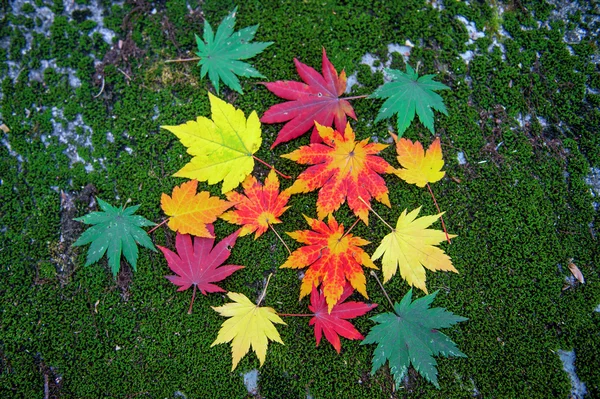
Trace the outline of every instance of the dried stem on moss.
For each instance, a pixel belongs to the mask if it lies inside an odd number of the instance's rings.
[[[269,222],[269,227],[272,229],[275,234],[285,247],[291,257],[291,253],[292,254],[290,249],[283,239],[282,238],[270,223]]]
[[[268,277],[264,288],[257,302],[257,306],[260,306],[260,304],[266,295],[267,290],[270,280],[270,279],[273,274],[271,272]]]
[[[202,58],[198,57],[192,57],[194,58],[180,59],[176,59],[163,61],[166,63],[174,63],[189,62],[198,61]]]
[[[431,195],[435,205],[439,215],[442,213],[437,203],[436,199],[430,186],[427,182],[427,186]],[[439,216],[442,224],[443,230],[446,236],[447,242],[451,244],[451,241],[449,235],[448,235],[443,216]]]
[[[395,229],[382,218],[366,201],[359,196],[359,200],[363,202],[368,208],[371,212],[372,212],[389,228],[393,231],[395,231]]]
[[[165,219],[155,226],[150,230],[149,229],[148,234],[150,234],[163,225],[167,222],[168,222],[170,218],[167,218]]]
[[[376,274],[372,269],[370,272],[370,275],[374,277],[379,285],[381,289],[391,306],[392,310],[394,310],[394,306],[388,294],[382,284],[378,278]]]
[[[254,155],[252,155],[253,159],[254,159],[259,162],[273,170],[278,174],[284,178],[287,179],[291,179],[291,176],[286,175],[276,169],[274,166],[267,163]]]

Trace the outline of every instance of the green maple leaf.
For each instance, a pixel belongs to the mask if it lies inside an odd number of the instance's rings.
[[[437,377],[436,361],[433,356],[441,355],[445,356],[466,357],[449,337],[436,329],[445,328],[469,319],[454,314],[442,308],[429,308],[438,291],[412,302],[412,288],[400,302],[395,304],[394,309],[395,313],[389,312],[369,318],[378,324],[372,328],[360,345],[378,343],[373,355],[371,373],[374,374],[388,359],[397,390],[411,363],[420,374],[439,388]]]
[[[112,273],[116,276],[120,268],[121,252],[135,271],[138,257],[137,243],[156,252],[156,249],[146,232],[140,227],[156,225],[140,215],[133,215],[141,205],[120,208],[112,206],[99,198],[97,198],[98,203],[103,212],[93,212],[73,220],[94,226],[85,231],[73,245],[80,246],[91,243],[87,255],[86,267],[96,262],[106,253]]]
[[[209,23],[205,20],[203,40],[195,34],[199,52],[195,53],[201,58],[198,65],[201,65],[201,78],[205,77],[207,73],[218,95],[219,92],[219,81],[222,80],[225,85],[238,92],[243,94],[237,75],[247,77],[264,77],[261,73],[249,64],[241,61],[252,57],[261,52],[274,42],[260,42],[250,43],[255,35],[258,25],[245,28],[234,33],[236,7],[220,24],[215,35]]]
[[[398,130],[398,135],[400,138],[410,125],[416,113],[424,126],[434,133],[433,109],[448,115],[442,97],[434,91],[450,89],[449,87],[433,80],[434,75],[429,74],[419,77],[415,70],[407,64],[407,72],[391,69],[386,69],[386,74],[394,80],[385,84],[377,89],[369,98],[387,98],[377,116],[375,122],[391,117],[395,112],[398,116],[397,124]]]

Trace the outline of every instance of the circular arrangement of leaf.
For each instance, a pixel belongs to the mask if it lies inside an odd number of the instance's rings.
[[[255,110],[246,118],[242,111],[210,93],[211,118],[201,116],[176,126],[161,126],[178,138],[193,158],[172,176],[192,179],[174,187],[171,195],[163,193],[161,203],[169,228],[177,233],[175,240],[176,252],[158,245],[174,275],[165,276],[183,292],[193,286],[190,314],[198,288],[204,294],[226,291],[216,284],[244,267],[240,265],[221,265],[228,259],[240,237],[253,233],[255,240],[271,228],[289,252],[288,260],[279,268],[307,268],[300,289],[300,298],[310,294],[309,314],[286,314],[260,305],[267,293],[267,285],[255,305],[245,294],[230,292],[226,294],[232,302],[212,308],[226,319],[211,346],[231,341],[232,372],[252,347],[262,365],[266,358],[269,340],[284,344],[274,324],[286,324],[281,317],[310,316],[317,346],[323,336],[339,354],[341,350],[340,337],[368,344],[377,343],[372,362],[373,374],[388,360],[397,388],[410,365],[439,389],[435,356],[465,356],[447,336],[437,330],[467,320],[441,308],[430,308],[436,293],[412,301],[412,287],[398,304],[389,300],[392,311],[370,317],[375,324],[365,338],[349,320],[364,315],[379,305],[347,300],[355,290],[368,299],[364,265],[376,277],[376,260],[382,258],[383,283],[390,280],[399,268],[403,280],[427,293],[425,269],[458,272],[450,258],[438,245],[457,236],[446,231],[442,213],[417,218],[420,208],[400,214],[394,228],[375,213],[391,230],[371,256],[362,248],[370,242],[350,233],[358,221],[367,224],[372,198],[393,209],[382,174],[394,174],[409,184],[428,188],[437,207],[430,184],[444,178],[442,151],[438,137],[425,152],[422,144],[392,135],[396,143],[397,159],[401,167],[395,168],[378,155],[389,146],[357,139],[347,117],[357,118],[348,100],[367,96],[340,98],[346,88],[346,72],[338,73],[322,49],[322,74],[294,58],[294,63],[303,82],[283,81],[264,83],[269,90],[289,102],[274,105],[259,119]],[[91,226],[73,245],[89,245],[86,266],[99,261],[106,252],[112,275],[118,275],[122,253],[135,271],[138,257],[138,245],[157,251],[143,227],[156,224],[134,213],[140,206],[117,208],[97,198],[101,210],[75,219]],[[208,75],[217,94],[220,82],[242,94],[242,88],[237,76],[263,77],[256,69],[242,61],[258,54],[273,42],[251,43],[259,26],[253,26],[234,32],[236,9],[222,21],[215,33],[205,20],[203,40],[196,36],[201,76]],[[433,80],[433,75],[419,76],[408,64],[406,72],[386,70],[393,80],[375,91],[370,98],[386,99],[375,121],[398,114],[398,136],[402,135],[416,115],[433,134],[433,110],[447,113],[441,96],[435,92],[449,87]],[[271,147],[292,140],[312,129],[311,143],[282,157],[308,167],[282,192],[277,174],[290,178],[254,155],[262,144],[261,121],[265,123],[285,123]],[[315,218],[304,216],[311,229],[286,233],[304,246],[292,252],[273,226],[282,222],[284,213],[297,210],[287,205],[291,195],[310,192],[318,189]],[[347,229],[336,221],[334,214],[346,201],[358,220]],[[217,243],[213,226],[218,218],[242,227]],[[206,191],[197,192],[199,182],[210,184],[223,182],[221,190],[227,200],[211,195]],[[272,169],[262,184],[253,174],[256,160]],[[444,231],[427,228],[440,218]],[[242,183],[243,193],[233,191]]]

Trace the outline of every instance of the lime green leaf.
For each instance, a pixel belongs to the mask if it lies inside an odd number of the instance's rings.
[[[103,212],[93,212],[87,215],[73,219],[94,226],[84,232],[73,245],[80,246],[91,243],[87,255],[86,267],[98,261],[106,253],[112,273],[116,276],[120,268],[120,259],[122,253],[135,271],[138,257],[137,243],[156,252],[156,249],[145,231],[140,227],[156,225],[140,215],[133,215],[140,205],[124,208],[114,207],[97,197],[98,203]]]
[[[173,176],[206,181],[211,185],[223,180],[222,192],[225,193],[235,188],[252,172],[254,165],[253,155],[259,148],[261,144],[261,125],[257,114],[254,110],[246,120],[243,111],[236,109],[230,104],[208,93],[212,112],[212,120],[205,117],[199,117],[194,121],[175,126],[161,126],[177,136],[193,158]]]
[[[378,343],[372,358],[372,375],[388,360],[394,377],[397,390],[411,363],[420,374],[439,388],[437,377],[436,361],[433,356],[441,355],[447,357],[466,357],[449,337],[436,329],[445,328],[469,319],[454,314],[442,308],[429,308],[438,291],[412,302],[412,288],[400,302],[395,304],[394,313],[390,312],[380,314],[371,318],[377,325],[373,327],[360,345]]]
[[[215,35],[209,23],[205,20],[203,40],[196,35],[198,50],[196,54],[200,57],[201,77],[205,77],[207,73],[218,95],[219,92],[219,84],[220,80],[227,86],[243,95],[241,86],[237,76],[250,77],[264,77],[261,73],[249,64],[241,61],[252,57],[260,53],[274,42],[259,42],[251,43],[258,29],[258,25],[248,27],[234,33],[235,17],[237,7],[221,22]]]
[[[370,97],[375,98],[387,99],[382,106],[376,118],[376,122],[391,117],[394,113],[398,115],[397,125],[399,138],[405,131],[410,125],[416,113],[424,126],[434,133],[433,109],[448,115],[442,97],[434,91],[450,89],[449,87],[433,80],[434,75],[425,75],[420,77],[408,64],[406,72],[392,69],[386,69],[386,74],[392,78],[392,82],[387,83],[377,89]]]

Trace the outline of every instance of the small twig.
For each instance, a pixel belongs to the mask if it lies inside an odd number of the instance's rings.
[[[287,317],[311,317],[315,315],[313,314],[295,314],[281,313],[277,313],[278,316]]]
[[[127,79],[131,81],[132,79],[128,74],[121,69],[119,68],[116,69],[123,74]]]
[[[358,95],[360,96],[343,97],[338,99],[343,100],[351,100],[365,98],[369,96],[367,95]]]
[[[358,218],[357,219],[353,224],[343,235],[339,240],[343,239],[346,235],[350,233],[350,232],[358,223],[358,222],[362,219]]]
[[[44,399],[49,399],[49,393],[50,395],[49,386],[49,378],[47,373],[45,371],[44,374]]]
[[[440,218],[445,235],[448,243],[451,243],[451,241],[446,228],[443,217],[444,216],[440,215]],[[437,203],[436,199],[430,186],[428,182],[427,185],[427,186],[432,197],[435,205],[439,214],[441,214],[442,213]]]
[[[253,159],[272,169],[278,174],[284,178],[289,179],[291,179],[291,176],[286,175],[279,171],[273,166],[267,163],[254,155],[252,155]]]
[[[257,305],[258,306],[260,306],[260,304],[266,295],[268,284],[269,286],[269,282],[272,275],[272,273],[270,273],[267,279],[267,281],[265,285],[264,289],[258,300]]]
[[[193,57],[195,58],[179,59],[169,60],[163,61],[166,63],[172,63],[187,62],[198,61],[202,58],[198,57]]]
[[[371,211],[389,228],[393,231],[395,231],[395,229],[382,218],[378,213],[374,211],[370,205],[360,196],[357,198],[364,203],[368,208]]]
[[[285,247],[291,257],[291,253],[292,254],[290,249],[283,239],[282,238],[274,228],[270,222],[269,225],[269,226]]]
[[[192,314],[192,308],[195,298],[197,287],[197,286],[195,283],[194,286],[193,293],[189,309],[188,310],[188,314]]]
[[[102,93],[104,91],[105,85],[105,80],[103,75],[102,79],[102,83],[100,91],[97,95],[93,96],[94,98],[98,98]]]
[[[164,224],[171,219],[169,218],[167,218],[155,226],[150,230],[149,229],[148,234],[150,234],[158,228]]]
[[[370,275],[374,277],[379,285],[384,294],[391,306],[394,311],[394,306],[390,298],[387,293],[382,284],[378,278],[375,272],[371,270],[370,273]]]

